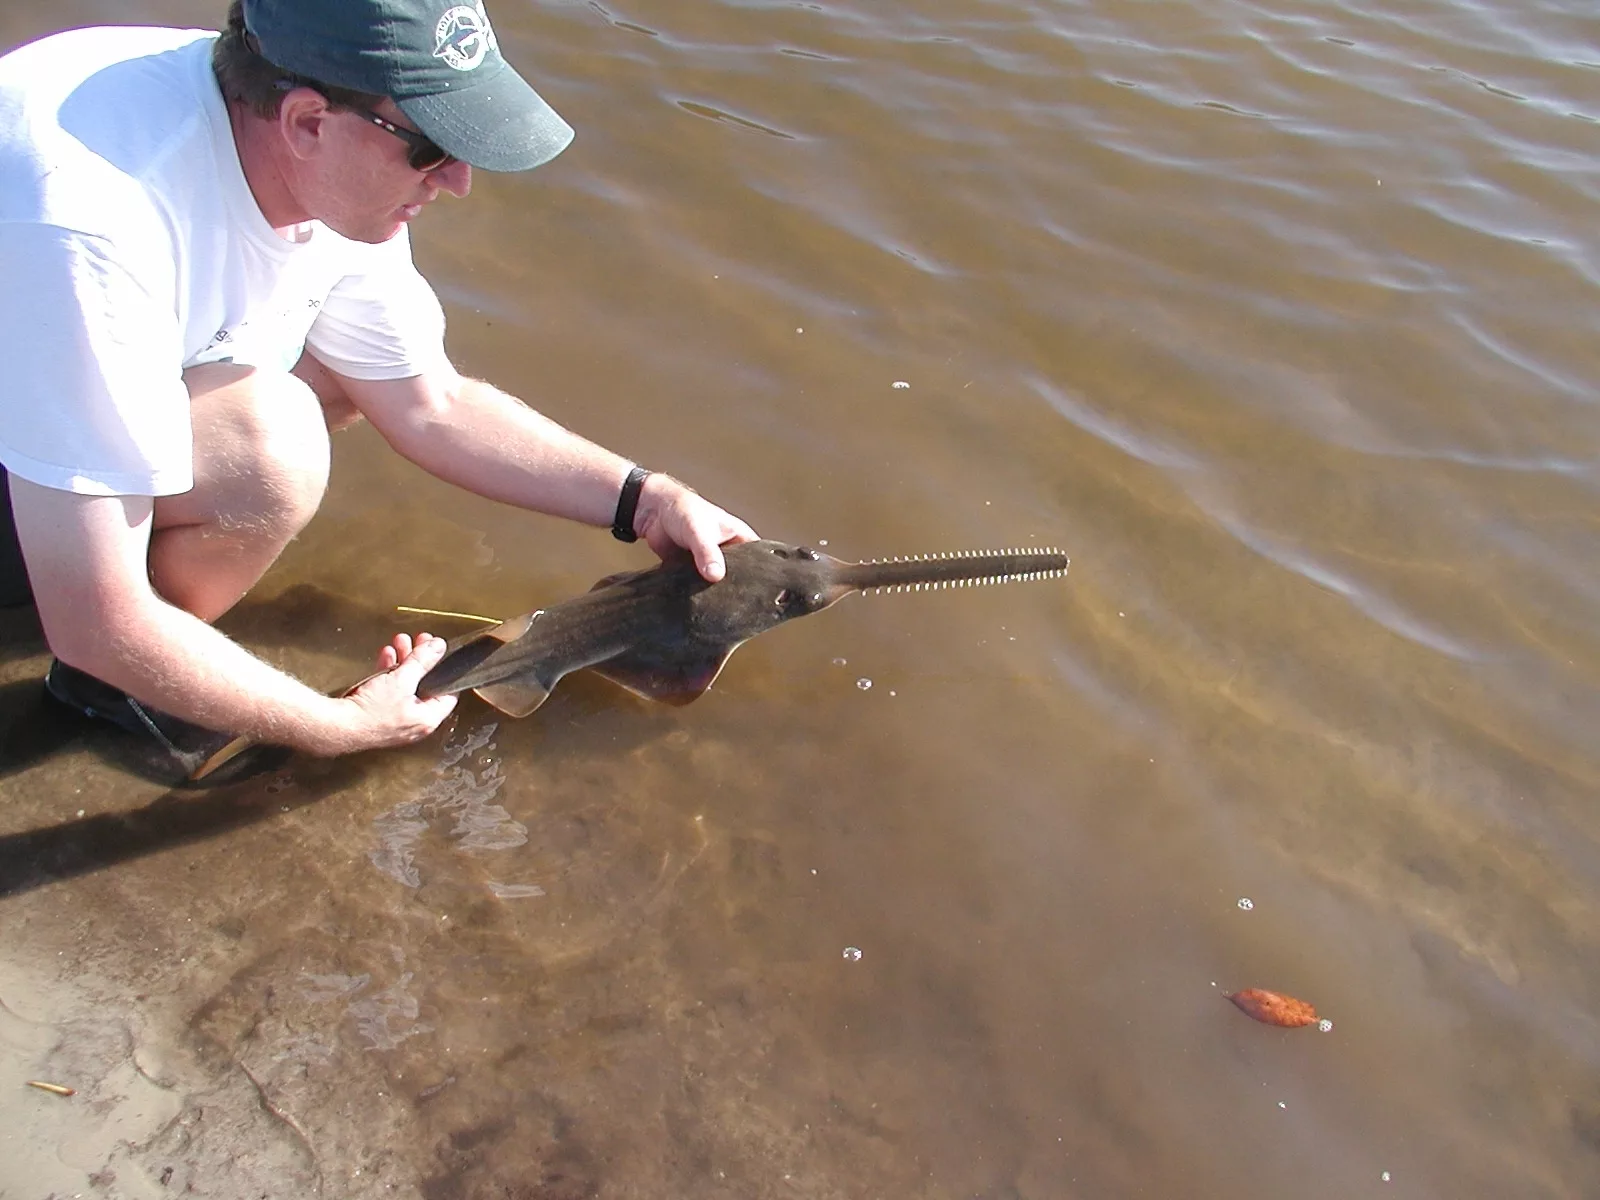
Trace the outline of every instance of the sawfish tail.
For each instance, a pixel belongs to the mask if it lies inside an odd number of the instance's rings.
[[[958,552],[846,564],[837,570],[832,583],[866,592],[919,591],[1054,578],[1067,574],[1070,558],[1057,548],[1036,550],[1017,549]]]

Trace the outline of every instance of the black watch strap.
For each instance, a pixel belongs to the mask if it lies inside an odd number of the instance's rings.
[[[617,540],[627,543],[636,542],[638,535],[634,528],[635,515],[643,483],[652,472],[636,464],[630,470],[622,486],[611,531]]]

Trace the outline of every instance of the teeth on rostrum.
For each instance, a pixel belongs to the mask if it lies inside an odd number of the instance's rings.
[[[949,579],[916,581],[890,585],[881,585],[863,590],[867,594],[932,591],[960,587],[982,586],[1057,578],[1067,574],[1071,562],[1059,548],[1051,547],[1034,550],[1020,548],[996,549],[991,548],[953,552],[934,552],[917,555],[869,560],[869,565],[929,563],[1004,557],[1026,561],[1046,556],[1058,557],[1064,561],[1064,566],[1030,570],[1019,570]]]

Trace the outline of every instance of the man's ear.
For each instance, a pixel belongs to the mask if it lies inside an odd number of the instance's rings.
[[[301,159],[309,159],[317,154],[323,142],[325,120],[332,113],[327,99],[314,89],[302,87],[294,89],[283,96],[278,116],[278,129],[291,153]]]

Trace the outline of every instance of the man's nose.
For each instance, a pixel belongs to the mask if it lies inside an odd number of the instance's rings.
[[[470,193],[472,167],[468,164],[458,160],[454,160],[430,173],[437,186],[459,198],[464,198]]]

